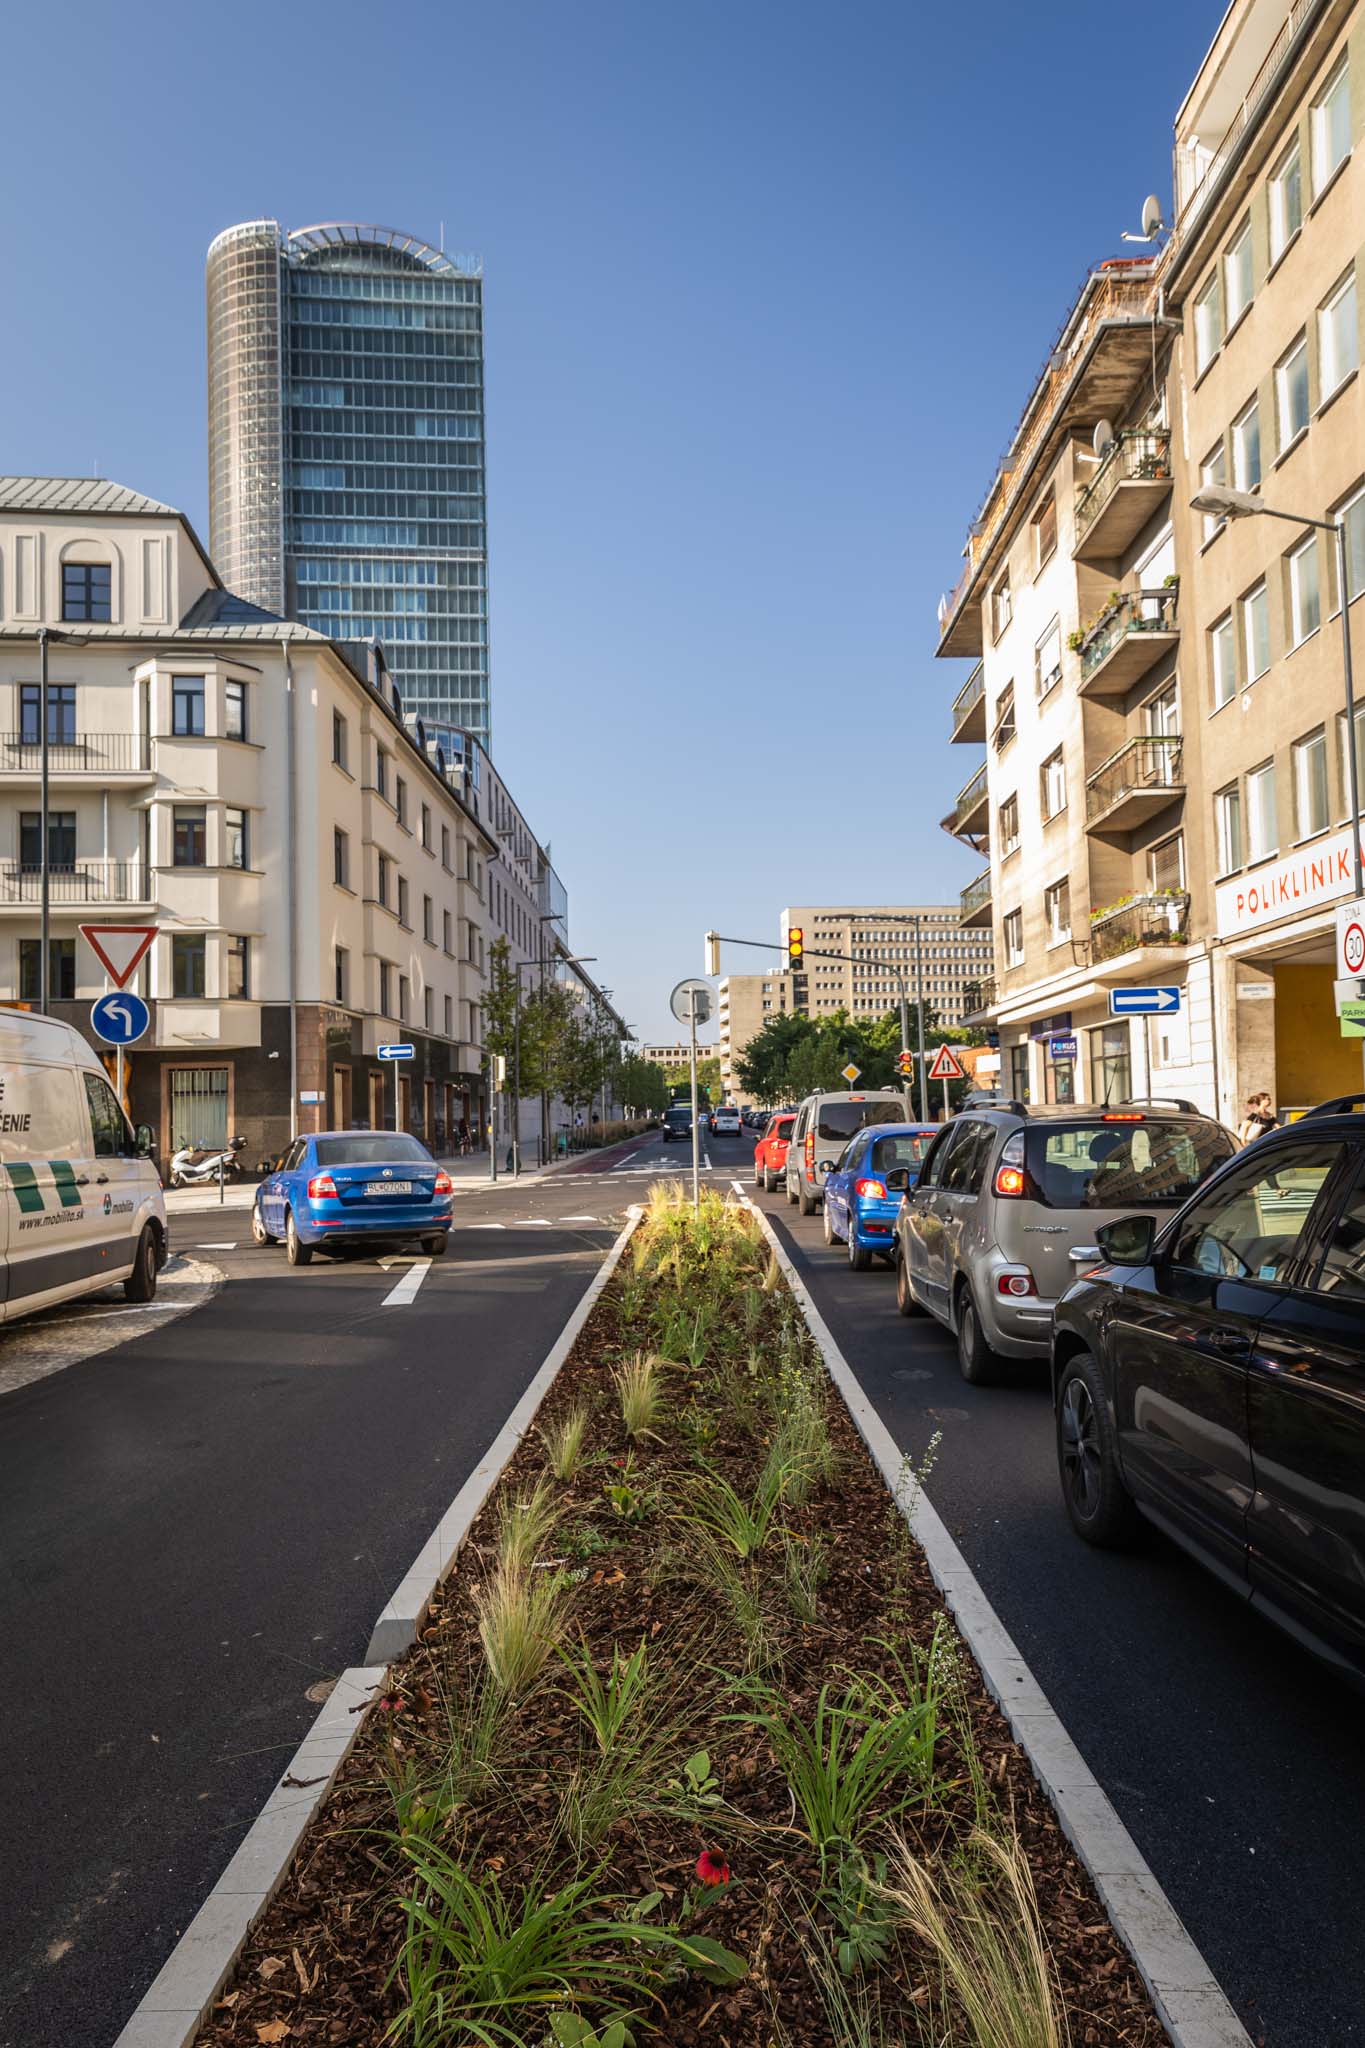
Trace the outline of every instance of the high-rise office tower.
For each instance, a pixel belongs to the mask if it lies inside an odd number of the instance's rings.
[[[471,731],[487,748],[490,742],[483,395],[482,282],[479,267],[395,230],[334,222],[286,233],[271,219],[231,226],[213,240],[207,256],[207,296],[211,554],[230,590],[343,641],[380,639],[404,705],[434,728]]]

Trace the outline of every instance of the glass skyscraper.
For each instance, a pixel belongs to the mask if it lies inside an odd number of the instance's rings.
[[[479,267],[394,230],[334,222],[288,233],[264,219],[228,228],[209,246],[207,280],[211,554],[226,584],[239,595],[341,640],[380,640],[404,706],[432,727],[466,731],[490,745],[483,390],[482,282]]]

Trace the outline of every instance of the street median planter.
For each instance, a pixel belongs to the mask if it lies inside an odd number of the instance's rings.
[[[815,2048],[833,2042],[1154,2047],[1166,2038],[1146,1989],[956,1627],[908,1521],[923,1475],[901,1464],[888,1485],[755,1212],[707,1194],[695,1220],[677,1188],[656,1193],[519,1442],[428,1602],[412,1649],[389,1669],[325,1800],[197,2037],[214,2048],[276,2042],[507,2048],[691,2048],[700,2039],[739,2048]],[[1047,1706],[1021,1679],[1021,1711]]]

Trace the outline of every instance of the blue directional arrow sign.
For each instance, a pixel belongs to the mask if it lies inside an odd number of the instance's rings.
[[[148,1004],[136,994],[128,991],[116,991],[100,998],[92,1004],[90,1020],[92,1029],[105,1042],[118,1046],[126,1046],[138,1040],[148,1030],[151,1018]]]
[[[1178,985],[1147,987],[1117,987],[1110,990],[1110,1014],[1114,1016],[1160,1014],[1167,1014],[1178,1010],[1181,1005],[1181,991]]]
[[[415,1056],[415,1047],[410,1043],[391,1043],[378,1045],[377,1057],[384,1061],[395,1061],[411,1059]]]

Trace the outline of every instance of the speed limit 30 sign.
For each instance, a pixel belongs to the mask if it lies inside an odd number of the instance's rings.
[[[1365,901],[1358,900],[1340,907],[1336,914],[1337,958],[1337,977],[1341,979],[1365,977]]]

